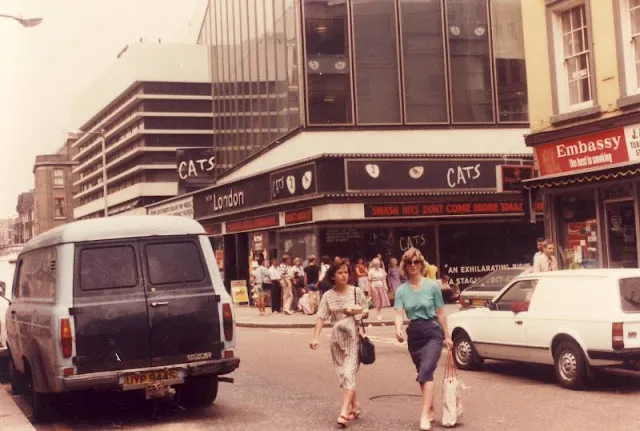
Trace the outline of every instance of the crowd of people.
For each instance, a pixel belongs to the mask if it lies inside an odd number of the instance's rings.
[[[251,279],[253,301],[261,316],[267,314],[266,307],[269,298],[271,313],[283,313],[291,315],[298,311],[309,315],[316,314],[323,294],[334,287],[333,282],[325,276],[332,263],[342,263],[347,268],[349,284],[361,288],[368,306],[376,311],[375,319],[382,320],[382,309],[392,306],[397,290],[406,280],[396,258],[390,258],[386,266],[381,253],[369,261],[359,256],[353,263],[349,257],[336,256],[332,259],[328,256],[322,256],[319,261],[314,255],[309,255],[304,266],[302,259],[298,257],[292,258],[291,254],[284,254],[280,260],[276,258],[265,259],[261,256],[253,261]],[[427,263],[425,270],[428,278],[436,281],[439,285],[446,302],[458,302],[460,291],[458,286],[451,284],[448,275],[442,275],[439,279],[437,266]]]

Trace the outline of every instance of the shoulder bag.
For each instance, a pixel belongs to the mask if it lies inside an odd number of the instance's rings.
[[[360,363],[367,365],[374,363],[376,358],[375,355],[375,346],[366,335],[365,327],[362,319],[360,319],[360,323],[362,330],[363,334],[361,334],[359,330],[357,334],[358,340],[358,355]],[[354,301],[356,305],[358,305],[357,296],[357,288],[354,288]]]

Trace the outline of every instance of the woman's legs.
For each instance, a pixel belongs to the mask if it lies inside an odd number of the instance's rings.
[[[341,408],[340,415],[348,418],[351,411],[353,401],[355,400],[355,389],[343,389],[343,403]]]
[[[433,403],[433,395],[434,385],[433,381],[420,384],[422,396],[422,402],[421,419],[426,418],[433,420],[435,416],[435,411]]]

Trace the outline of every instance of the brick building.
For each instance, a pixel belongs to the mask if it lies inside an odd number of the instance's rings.
[[[18,212],[18,216],[14,219],[13,228],[13,240],[14,244],[23,244],[30,240],[34,235],[34,190],[22,193],[18,197],[16,211]]]
[[[76,163],[71,161],[67,149],[69,144],[65,144],[56,154],[36,156],[36,160],[33,169],[35,180],[34,207],[34,217],[35,221],[34,232],[37,235],[57,226],[73,221],[73,208],[72,204],[73,194],[71,180],[72,168]]]

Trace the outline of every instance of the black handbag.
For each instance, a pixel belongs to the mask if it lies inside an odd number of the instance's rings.
[[[376,358],[375,353],[375,346],[366,335],[365,327],[361,318],[360,323],[364,335],[358,331],[357,338],[358,336],[358,354],[359,360],[361,364],[369,365],[374,363]],[[354,301],[357,306],[358,303],[357,298],[356,289],[354,289]]]

